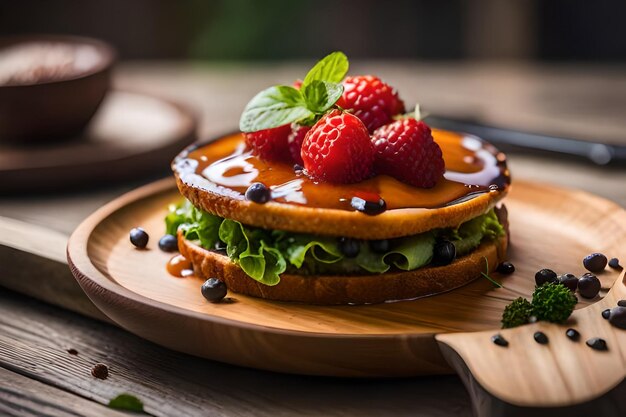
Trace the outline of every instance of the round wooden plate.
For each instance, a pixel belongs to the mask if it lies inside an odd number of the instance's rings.
[[[163,220],[168,204],[180,198],[172,180],[164,180],[141,188],[123,196],[97,211],[80,225],[69,240],[68,258],[72,271],[91,300],[116,323],[139,336],[175,350],[224,362],[276,371],[317,375],[350,376],[403,376],[452,372],[435,341],[435,334],[451,332],[471,332],[499,329],[502,309],[511,300],[520,296],[529,297],[534,287],[534,272],[547,266],[561,273],[569,272],[580,275],[584,272],[581,260],[588,253],[600,251],[612,256],[626,258],[626,212],[615,204],[587,193],[517,180],[505,203],[509,210],[511,237],[510,260],[516,265],[517,271],[508,277],[494,275],[505,287],[497,290],[487,279],[479,279],[466,286],[451,292],[417,300],[364,306],[317,306],[267,301],[230,293],[234,302],[217,304],[206,303],[200,292],[201,282],[194,278],[175,278],[166,273],[165,264],[172,255],[160,251],[156,245],[164,230]],[[144,227],[151,236],[147,250],[136,250],[129,242],[128,231],[135,226]],[[617,277],[617,272],[608,269],[599,276],[604,284],[600,295],[605,295]],[[578,307],[586,306],[590,301],[580,301]]]
[[[167,166],[180,149],[196,140],[197,121],[195,115],[187,108],[177,103],[141,93],[122,91],[113,91],[108,94],[83,136],[56,143],[18,146],[6,144],[0,145],[0,192],[5,192],[66,189],[98,183],[109,183],[116,180],[135,179]]]

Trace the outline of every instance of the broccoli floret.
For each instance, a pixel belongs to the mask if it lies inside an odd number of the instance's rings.
[[[501,322],[502,322],[502,328],[510,328],[519,326],[528,323],[530,317],[532,313],[532,307],[530,302],[523,297],[519,297],[509,304],[504,310]]]
[[[559,283],[547,283],[536,288],[532,297],[532,313],[539,320],[547,321],[557,323],[562,323],[566,321],[572,313],[577,302],[577,299],[567,287]]]

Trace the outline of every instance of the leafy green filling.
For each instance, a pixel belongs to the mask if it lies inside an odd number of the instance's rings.
[[[359,254],[353,258],[347,258],[340,251],[336,237],[263,229],[246,226],[237,221],[222,218],[205,212],[196,208],[187,200],[178,205],[171,205],[165,220],[167,233],[175,234],[179,229],[187,239],[195,242],[207,249],[213,249],[217,246],[224,247],[231,260],[239,265],[248,276],[266,285],[276,285],[280,280],[280,274],[289,271],[305,274],[331,273],[335,274],[366,273],[384,273],[393,268],[406,271],[417,269],[431,262],[433,255],[433,248],[437,240],[446,239],[454,243],[458,256],[462,256],[472,251],[485,239],[493,239],[504,234],[503,228],[500,224],[493,210],[464,223],[457,228],[439,229],[415,235],[390,240],[389,250],[384,253],[377,253],[371,250],[368,241],[360,241]]]

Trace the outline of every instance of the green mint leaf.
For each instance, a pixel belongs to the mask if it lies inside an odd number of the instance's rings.
[[[340,83],[347,73],[349,68],[349,63],[345,54],[341,52],[333,52],[322,59],[310,70],[303,81],[302,87],[309,85],[312,81],[317,80],[332,83]]]
[[[343,85],[336,83],[332,83],[318,80],[314,80],[309,84],[303,86],[301,91],[304,96],[308,108],[315,113],[323,113],[335,104],[341,96],[343,92]]]
[[[133,395],[129,394],[120,394],[114,398],[109,401],[108,407],[121,410],[125,410],[137,412],[144,412],[143,404],[138,398]]]
[[[248,103],[243,112],[240,121],[240,130],[243,132],[252,132],[277,127],[311,117],[313,112],[309,110],[302,94],[299,90],[289,86],[274,86],[260,92]]]

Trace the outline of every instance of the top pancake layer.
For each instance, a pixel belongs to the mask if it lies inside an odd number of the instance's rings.
[[[172,166],[181,193],[197,207],[221,217],[237,220],[245,224],[271,229],[367,239],[382,239],[412,235],[436,228],[456,226],[487,211],[508,192],[510,178],[505,155],[489,144],[473,136],[433,129],[434,140],[441,146],[446,166],[445,177],[432,189],[416,188],[385,175],[380,175],[356,184],[342,184],[318,183],[295,171],[290,164],[263,162],[246,150],[241,134],[226,136],[204,145],[188,148],[176,157]],[[272,201],[265,204],[258,204],[245,200],[244,192],[252,182],[262,182],[272,190]],[[386,202],[387,210],[381,214],[372,216],[356,211],[350,203],[353,197],[376,201],[381,198]]]

